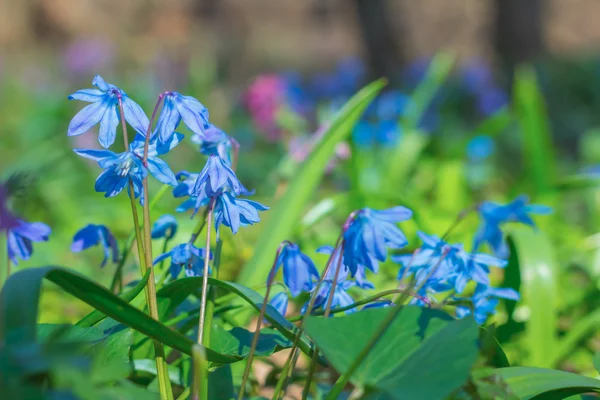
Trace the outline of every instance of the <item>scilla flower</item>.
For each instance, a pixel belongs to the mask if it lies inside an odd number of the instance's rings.
[[[407,245],[407,240],[405,236],[395,223],[407,220],[412,217],[412,212],[404,207],[398,206],[389,209],[380,211],[367,208],[358,211],[343,235],[344,243],[343,261],[353,277],[356,273],[357,269],[363,266],[374,272],[378,272],[378,262],[386,261],[387,249],[399,249]]]
[[[217,196],[225,191],[233,193],[236,196],[249,192],[241,183],[231,168],[217,155],[210,155],[205,166],[198,176],[194,186],[189,194],[196,197],[201,201],[207,198],[211,198]]]
[[[118,98],[121,97],[126,121],[138,132],[144,132],[148,126],[149,120],[139,105],[129,98],[125,92],[114,85],[106,83],[99,75],[96,75],[91,83],[99,89],[82,89],[70,95],[68,100],[79,100],[92,103],[77,113],[71,121],[68,130],[68,135],[73,136],[80,135],[86,132],[94,126],[99,123],[100,127],[98,139],[101,145],[106,148],[110,147],[115,141],[116,133],[116,129],[119,122]]]
[[[366,279],[366,271],[363,265],[358,266],[354,277],[356,282],[357,287],[364,289],[374,289],[374,284],[370,282]],[[336,251],[333,255],[334,250],[333,246],[324,245],[320,247],[316,250],[318,253],[332,255],[333,259],[329,262],[331,266],[330,268],[337,268],[338,262],[339,264],[340,251]],[[340,268],[346,269],[345,262],[344,264],[343,260]]]
[[[506,205],[502,205],[492,202],[486,201],[479,206],[478,210],[482,220],[481,224],[475,236],[473,247],[474,251],[478,249],[483,243],[488,243],[496,256],[504,258],[508,256],[508,248],[502,232],[500,228],[501,225],[508,222],[517,222],[525,224],[535,228],[535,224],[530,214],[546,215],[552,212],[551,208],[547,206],[534,204],[528,204],[528,196],[522,195]]]
[[[177,231],[178,226],[177,221],[174,216],[167,214],[161,216],[157,219],[153,225],[151,233],[151,237],[154,239],[160,238],[164,238],[168,240],[172,239],[175,235]]]
[[[274,296],[273,297],[269,302],[281,315],[285,316],[287,309],[289,299],[286,291],[282,291]]]
[[[210,124],[208,128],[205,130],[203,135],[194,134],[191,138],[192,142],[200,146],[200,153],[208,156],[212,155],[216,155],[229,165],[231,165],[231,158],[232,142],[234,139],[230,138],[225,132],[212,124]]]
[[[95,187],[96,191],[105,193],[105,197],[113,197],[120,193],[128,184],[130,180],[133,184],[135,198],[141,197],[143,190],[142,183],[148,172],[162,183],[177,186],[177,179],[166,163],[157,156],[175,147],[184,136],[180,134],[176,134],[169,145],[158,148],[155,139],[149,146],[147,167],[143,163],[143,139],[139,134],[131,144],[128,151],[118,154],[108,150],[97,150],[73,149],[79,155],[97,161],[100,167],[104,169],[96,181]]]
[[[308,256],[301,252],[299,246],[293,243],[287,243],[281,251],[276,262],[275,273],[282,267],[285,285],[290,289],[290,293],[295,297],[299,295],[303,292],[308,292],[312,290],[315,282],[319,280],[319,274],[313,262]]]
[[[16,225],[7,230],[7,242],[8,256],[15,265],[18,264],[18,259],[28,260],[33,252],[32,242],[40,242],[47,241],[51,231],[50,227],[43,223],[39,222],[30,223],[22,220],[18,220]]]
[[[354,303],[354,300],[347,292],[350,288],[356,285],[355,281],[348,280],[349,276],[348,270],[343,266],[341,266],[337,278],[337,283],[334,289],[331,301],[331,309],[345,307]],[[333,266],[329,270],[324,280],[321,284],[317,293],[314,305],[315,309],[320,308],[325,309],[329,300],[336,268]],[[353,308],[345,312],[350,313],[357,311]]]
[[[190,192],[192,188],[193,188],[199,174],[191,173],[184,170],[177,173],[176,177],[178,184],[173,191],[173,196],[177,198],[181,197],[185,197],[189,196],[189,198],[179,205],[176,209],[177,212],[184,212],[190,209],[195,207],[197,199],[196,197],[190,196]]]
[[[195,247],[192,243],[185,243],[176,246],[170,251],[161,255],[155,259],[153,264],[155,265],[159,263],[163,260],[170,257],[171,259],[170,272],[173,279],[176,279],[180,273],[182,268],[184,268],[186,276],[193,277],[202,276],[203,267],[206,255],[206,250]]]
[[[260,221],[258,211],[264,211],[270,208],[257,202],[245,199],[236,198],[230,192],[225,192],[215,198],[214,213],[214,221],[215,229],[218,235],[220,225],[222,224],[230,228],[235,235],[240,227],[252,225]]]
[[[515,290],[508,288],[494,288],[486,285],[478,284],[474,294],[470,300],[473,302],[474,312],[474,317],[478,324],[482,324],[486,321],[487,317],[495,313],[499,298],[516,301],[519,300],[519,294]],[[457,317],[462,318],[471,314],[471,308],[463,306],[458,306],[456,310],[457,314]],[[455,298],[458,300],[465,300],[461,298]]]
[[[106,263],[112,254],[112,262],[116,263],[119,258],[118,244],[114,236],[106,226],[90,224],[80,230],[74,235],[71,247],[71,252],[80,252],[93,246],[99,245],[103,248],[104,256],[101,267],[105,266]]]
[[[176,92],[168,92],[165,96],[162,110],[157,121],[156,130],[160,142],[165,143],[169,142],[177,127],[181,121],[194,133],[202,137],[204,136],[204,131],[209,128],[209,124],[208,120],[209,116],[208,110],[196,99],[190,96],[184,96]]]

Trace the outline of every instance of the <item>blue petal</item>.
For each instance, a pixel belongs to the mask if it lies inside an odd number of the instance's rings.
[[[105,94],[101,91],[97,89],[83,89],[78,91],[68,96],[68,100],[78,100],[92,103],[100,100]]]
[[[205,129],[209,128],[208,119],[208,114],[205,107],[197,100],[191,97],[178,95],[173,96],[173,100],[183,121],[190,130],[195,133],[202,136]]]
[[[160,238],[164,237],[168,239],[172,239],[176,234],[178,225],[175,217],[169,214],[166,214],[159,217],[155,222],[152,228],[151,235],[152,239]]]
[[[97,245],[100,240],[98,233],[98,229],[96,225],[90,224],[79,230],[74,236],[71,246],[71,252],[80,252],[93,246]]]
[[[148,159],[148,170],[156,179],[165,184],[176,186],[178,185],[177,179],[176,179],[174,174],[169,167],[167,163],[157,157],[153,157]]]
[[[158,121],[156,126],[156,130],[160,143],[166,143],[170,139],[178,125],[181,119],[178,111],[172,99],[172,96],[165,96],[163,107],[159,116]]]
[[[123,106],[125,118],[128,123],[138,132],[144,135],[147,133],[149,122],[148,118],[141,107],[135,102],[127,96],[123,96]]]
[[[51,232],[51,228],[47,225],[43,223],[39,222],[29,223],[24,221],[20,221],[19,225],[11,229],[11,231],[19,235],[35,242],[47,241],[49,236]]]
[[[114,143],[116,136],[116,130],[119,123],[119,118],[118,113],[116,107],[110,106],[106,111],[100,122],[99,137],[98,135],[99,142],[104,148],[108,148]]]
[[[95,185],[95,190],[99,192],[104,192],[106,197],[113,197],[117,195],[125,188],[128,183],[128,176],[122,176],[116,173],[113,168],[111,168],[102,172],[97,179]]]
[[[110,98],[106,97],[99,101],[88,105],[78,112],[71,121],[68,128],[68,136],[76,136],[84,133],[100,122],[105,113],[107,108],[111,106],[111,102]]]
[[[288,302],[288,296],[286,292],[281,292],[273,296],[273,297],[269,302],[281,315],[285,316],[287,310]]]
[[[101,90],[103,91],[107,91],[109,90],[109,86],[100,75],[97,75],[93,78],[92,83],[93,85],[97,87]]]
[[[74,149],[74,152],[79,155],[86,158],[99,162],[105,159],[110,158],[117,158],[118,156],[117,154],[111,151],[107,150],[82,149],[81,149]]]
[[[167,153],[178,145],[184,139],[184,135],[180,133],[175,132],[165,143],[160,143],[159,141],[156,145],[156,150],[158,155],[166,154]]]

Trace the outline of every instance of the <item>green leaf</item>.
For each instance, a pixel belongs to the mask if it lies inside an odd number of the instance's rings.
[[[388,161],[385,169],[387,176],[383,183],[385,185],[392,183],[398,185],[406,181],[412,171],[413,171],[425,149],[432,139],[421,131],[415,130],[406,132],[399,140],[395,148],[389,150],[384,159]]]
[[[556,261],[552,244],[547,236],[542,232],[536,232],[529,227],[518,226],[510,229],[508,236],[511,255],[506,270],[507,285],[520,292],[522,297],[520,304],[526,307],[528,314],[528,318],[526,322],[525,339],[529,355],[526,364],[544,367],[552,367],[555,359],[554,354],[558,346],[557,333],[557,303],[558,293],[557,280],[560,272]]]
[[[106,289],[98,285],[87,278],[59,267],[46,267],[22,270],[12,275],[6,283],[0,294],[0,340],[4,340],[7,345],[29,344],[36,341],[38,306],[42,283],[44,278],[56,284],[72,295],[92,306],[113,319],[146,335],[186,354],[191,355],[191,349],[195,342],[150,317],[141,311],[135,308]],[[212,362],[225,363],[238,361],[239,358],[220,354],[206,348],[207,359]]]
[[[478,326],[472,318],[456,321],[443,311],[407,305],[401,312],[381,339],[368,355],[351,379],[354,384],[376,387],[387,392],[394,399],[444,399],[467,380],[470,369],[477,357],[478,351],[477,341],[478,335]],[[306,332],[315,342],[338,372],[343,373],[351,364],[388,313],[389,309],[371,309],[345,316],[332,318],[310,317],[305,322]]]
[[[222,354],[227,354],[237,356],[244,359],[248,356],[254,333],[240,327],[236,327],[229,331],[222,329],[217,329],[211,341],[211,347],[216,351]],[[255,352],[255,356],[269,356],[280,350],[292,347],[292,342],[286,338],[278,331],[271,328],[263,328],[260,333]]]
[[[545,103],[539,88],[534,70],[528,66],[521,66],[516,72],[514,87],[514,104],[517,118],[522,134],[524,152],[523,156],[525,168],[528,174],[529,181],[533,182],[535,191],[539,194],[548,191],[556,180],[555,156],[553,151],[552,140]]]
[[[150,275],[150,271],[147,271],[146,275],[131,289],[124,293],[118,296],[123,300],[129,303],[134,299],[142,292],[145,287],[147,282]],[[106,315],[97,310],[94,310],[76,323],[77,326],[86,327],[92,326],[103,320],[106,316]]]
[[[160,289],[157,293],[157,299],[163,303],[166,309],[174,309],[177,305],[191,294],[198,293],[202,286],[202,277],[188,277],[171,282]],[[237,295],[251,306],[257,311],[259,311],[265,298],[251,289],[239,284],[220,280],[208,277],[209,286],[222,288]],[[266,308],[265,319],[286,338],[293,342],[296,334],[294,325],[278,312],[275,308],[268,304]],[[308,355],[312,354],[310,342],[304,334],[299,343],[299,348]]]
[[[238,278],[239,282],[247,286],[254,286],[263,282],[267,277],[276,249],[282,241],[290,238],[307,204],[314,195],[320,181],[337,144],[346,139],[352,129],[368,105],[372,101],[385,85],[385,80],[378,80],[368,85],[352,97],[337,114],[329,126],[321,140],[298,170],[294,179],[290,182],[286,191],[276,205],[272,207],[269,218],[266,222],[255,246],[256,251],[252,257],[244,266]]]
[[[600,391],[600,380],[590,378],[567,372],[549,369],[530,367],[511,367],[497,369],[496,373],[503,378],[513,392],[522,400],[527,400],[535,398],[537,400],[558,400],[566,397],[583,393],[594,392]]]
[[[82,343],[91,342],[98,343],[103,340],[106,336],[103,332],[95,328],[86,328],[73,325],[59,324],[37,324],[37,338],[40,343]]]

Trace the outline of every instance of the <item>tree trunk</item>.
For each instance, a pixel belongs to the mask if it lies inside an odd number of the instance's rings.
[[[397,79],[403,59],[396,33],[390,24],[389,11],[387,5],[387,0],[355,0],[360,24],[369,62],[369,71],[372,78],[387,77],[393,81]]]
[[[543,0],[494,0],[495,8],[494,44],[499,60],[511,73],[519,63],[530,62],[542,53],[545,48],[543,34]]]

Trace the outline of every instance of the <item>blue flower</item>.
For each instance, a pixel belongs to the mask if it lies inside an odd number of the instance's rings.
[[[210,124],[208,128],[205,130],[203,135],[194,134],[191,139],[192,142],[198,144],[200,147],[200,152],[205,155],[217,155],[230,166],[232,161],[231,159],[232,139],[225,132],[212,124]]]
[[[8,256],[15,265],[19,264],[17,259],[28,260],[33,252],[32,242],[40,242],[47,241],[51,231],[50,227],[43,223],[39,222],[29,223],[22,220],[17,220],[17,224],[9,229],[7,231],[7,242]]]
[[[489,315],[495,314],[495,310],[500,298],[504,299],[518,301],[520,296],[515,290],[508,288],[494,288],[486,285],[478,284],[471,299],[474,307],[474,317],[478,324],[483,324]],[[457,316],[459,319],[471,314],[471,308],[463,306],[458,306],[456,310]],[[461,298],[455,298],[458,300],[464,300]]]
[[[365,289],[372,289],[376,286],[372,283],[366,279],[366,271],[363,265],[358,266],[354,277],[356,282],[356,286]],[[337,251],[333,254],[334,248],[333,246],[324,245],[315,250],[319,253],[323,254],[334,255],[330,262],[331,268],[336,268],[339,262],[340,253],[341,252]],[[341,269],[348,270],[343,260],[342,260]]]
[[[473,249],[476,250],[484,243],[488,243],[496,256],[503,258],[508,257],[508,248],[502,232],[500,228],[501,225],[508,222],[518,222],[535,228],[535,224],[530,215],[531,214],[545,215],[551,213],[552,209],[548,206],[533,204],[528,204],[528,197],[522,194],[506,205],[502,205],[488,201],[481,203],[478,209],[482,221],[474,239]]]
[[[412,212],[404,207],[399,206],[384,210],[376,210],[365,208],[357,212],[355,217],[343,234],[344,242],[343,262],[348,268],[353,277],[362,265],[376,273],[378,269],[378,261],[384,262],[387,257],[387,249],[400,249],[408,243],[405,236],[395,223],[407,220],[412,216]]]
[[[106,266],[105,265],[112,252],[112,262],[115,263],[119,260],[119,255],[118,244],[114,236],[106,226],[100,225],[89,224],[81,229],[74,235],[71,247],[71,252],[80,252],[93,246],[100,244],[103,247],[104,257],[100,267]]]
[[[459,293],[463,292],[469,280],[473,280],[481,284],[489,285],[489,266],[505,267],[506,261],[497,258],[486,254],[466,252],[461,244],[450,244],[433,235],[428,235],[422,232],[417,232],[424,244],[415,255],[408,256],[393,256],[392,259],[403,264],[398,275],[398,280],[405,276],[405,268],[409,268],[409,272],[415,272],[417,285],[421,284],[425,278],[430,277],[425,286],[433,291],[438,292],[446,290],[452,287]],[[446,289],[447,284],[451,286]],[[425,295],[423,292],[418,295]]]
[[[202,276],[206,253],[205,249],[196,248],[192,243],[185,243],[176,246],[170,251],[161,255],[155,259],[153,264],[155,265],[167,258],[171,258],[170,272],[173,279],[176,279],[180,273],[182,268],[184,268],[186,276],[191,277],[195,277]],[[210,254],[210,259],[212,259],[212,254]]]
[[[274,274],[282,267],[284,281],[286,285],[290,290],[291,294],[295,297],[299,295],[303,292],[310,292],[314,286],[314,281],[319,281],[319,274],[313,262],[308,256],[301,252],[299,246],[293,243],[288,243],[282,249],[277,259]]]
[[[145,132],[149,124],[149,120],[139,105],[129,98],[125,92],[114,85],[107,83],[97,74],[91,83],[99,89],[85,89],[77,91],[69,96],[69,100],[79,100],[92,103],[78,112],[71,121],[68,130],[68,135],[71,136],[81,135],[97,124],[100,123],[99,136],[98,138],[100,143],[104,148],[108,148],[114,143],[116,135],[116,129],[120,119],[118,108],[118,98],[121,97],[126,121],[138,132]]]
[[[474,162],[479,162],[483,161],[488,158],[494,153],[495,147],[493,139],[489,136],[485,135],[475,137],[468,142],[466,151],[468,160]]]
[[[260,221],[258,211],[264,211],[270,208],[257,202],[245,199],[235,198],[230,192],[225,192],[216,198],[213,212],[215,229],[218,235],[220,225],[222,224],[230,228],[235,235],[240,227],[252,225]]]
[[[354,303],[354,300],[347,292],[350,288],[356,285],[356,282],[347,279],[349,276],[347,268],[341,265],[337,279],[337,283],[333,292],[333,296],[331,302],[331,309],[345,307]],[[335,275],[336,266],[332,264],[325,278],[321,284],[315,298],[314,308],[316,309],[320,308],[325,309],[327,305]],[[351,313],[357,311],[354,307],[353,309],[346,310],[345,313]],[[305,305],[302,312],[304,312],[307,306]]]
[[[113,197],[120,193],[128,184],[131,179],[134,189],[134,197],[138,199],[143,193],[143,180],[149,173],[162,183],[176,186],[178,182],[166,162],[157,157],[161,151],[174,148],[182,138],[182,134],[173,135],[173,141],[166,147],[157,148],[156,139],[149,145],[147,168],[143,163],[143,150],[144,144],[141,136],[136,137],[136,141],[131,142],[129,150],[119,154],[106,150],[73,149],[79,155],[97,161],[100,167],[104,169],[96,181],[95,187],[96,191],[105,193],[105,197]]]
[[[205,166],[198,176],[193,188],[190,192],[191,196],[198,198],[198,202],[204,201],[205,199],[214,197],[219,195],[223,192],[231,192],[236,196],[249,192],[241,183],[231,168],[217,155],[210,155]]]
[[[204,136],[204,131],[209,128],[209,124],[208,120],[209,116],[208,110],[196,99],[190,96],[184,96],[176,92],[170,92],[165,95],[163,106],[156,125],[156,131],[160,142],[163,143],[169,142],[175,130],[181,121],[194,133],[202,137]]]
[[[283,291],[273,296],[273,297],[269,302],[281,315],[285,316],[287,309],[289,298],[288,299],[288,294],[284,291]]]
[[[154,239],[161,238],[165,238],[168,240],[172,239],[175,235],[177,231],[178,226],[177,221],[174,216],[167,214],[161,216],[157,219],[153,225],[151,233],[151,237]]]

